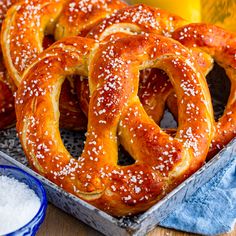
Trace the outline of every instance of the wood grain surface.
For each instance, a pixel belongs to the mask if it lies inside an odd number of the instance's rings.
[[[49,204],[47,212],[46,218],[37,234],[37,236],[101,236],[103,235],[94,230],[90,227],[73,217],[65,213],[59,209],[50,204]],[[193,236],[196,234],[192,234],[180,232],[173,230],[166,229],[159,227],[158,227],[152,231],[147,235],[150,236]],[[236,226],[234,231],[228,234],[224,234],[220,236],[236,236]]]

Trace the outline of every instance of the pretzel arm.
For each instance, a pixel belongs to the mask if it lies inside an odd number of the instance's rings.
[[[119,0],[97,0],[93,1],[89,0],[87,1],[79,0],[75,1],[71,0],[66,2],[61,15],[58,20],[57,26],[55,30],[55,39],[57,40],[61,39],[65,37],[78,35],[81,36],[86,36],[89,31],[103,20],[114,12],[127,6],[127,4]]]
[[[236,124],[235,105],[236,107],[235,94],[235,79],[236,59],[235,61],[236,45],[235,34],[229,32],[219,27],[213,25],[200,23],[198,24],[191,24],[177,30],[173,33],[173,37],[179,41],[183,44],[189,47],[194,47],[199,48],[213,57],[218,64],[225,69],[225,71],[228,76],[231,83],[231,89],[229,98],[223,114],[216,124],[215,129],[216,129],[215,134],[213,138],[210,151],[208,156],[211,158],[221,149],[235,136]]]
[[[172,32],[180,26],[187,24],[185,20],[180,17],[157,8],[150,7],[140,3],[139,5],[131,6],[124,8],[113,14],[91,30],[87,37],[89,37],[102,41],[114,40],[118,35],[123,38],[125,34],[120,36],[120,33],[133,34],[144,34],[148,32],[164,35],[170,37]],[[168,99],[169,95],[173,93],[173,88],[167,78],[168,77],[162,75],[159,70],[152,69],[147,72],[141,73],[139,95],[142,103],[146,111],[157,123],[159,123],[163,115],[166,103],[169,103],[169,108],[177,118],[177,107],[175,101],[177,99]],[[204,73],[212,68],[213,62],[212,58],[208,55],[199,50],[193,49],[193,55],[196,59],[196,64],[201,70]],[[86,88],[86,85],[81,87]],[[85,81],[81,82],[85,84]]]
[[[25,72],[22,84],[17,91],[18,97],[16,101],[16,112],[18,117],[17,128],[21,132],[19,133],[25,153],[31,153],[28,156],[30,164],[40,173],[42,174],[70,192],[72,192],[73,185],[70,179],[62,186],[63,180],[63,170],[68,165],[73,165],[73,160],[61,141],[60,134],[58,129],[59,123],[59,113],[58,104],[61,85],[66,76],[76,73],[87,75],[87,69],[85,61],[91,48],[94,44],[93,40],[72,38],[68,40],[56,43],[50,48],[41,54],[40,58],[31,65]]]
[[[42,50],[43,50],[42,45],[45,31],[52,32],[55,26],[55,22],[57,18],[61,12],[63,7],[63,1],[43,0],[35,0],[28,3],[22,2],[11,7],[8,12],[5,20],[3,24],[2,35],[2,45],[4,58],[6,62],[6,67],[16,86],[18,86],[21,80],[21,77],[24,71],[33,61]],[[30,8],[30,11],[26,10]]]

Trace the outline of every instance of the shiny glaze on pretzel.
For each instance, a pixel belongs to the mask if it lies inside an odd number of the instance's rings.
[[[15,3],[21,1],[19,0],[1,0],[0,5],[0,28],[1,28],[3,20],[4,20],[7,10]]]
[[[172,48],[177,48],[184,53],[188,54],[188,49],[177,42],[158,35],[151,34],[147,35],[131,36],[107,43],[98,45],[91,39],[76,37],[68,38],[56,43],[41,54],[39,59],[30,66],[25,73],[16,98],[17,130],[26,155],[30,163],[38,172],[66,190],[87,201],[99,208],[113,215],[120,216],[142,212],[150,207],[200,167],[204,162],[211,141],[213,128],[213,114],[208,87],[202,74],[197,72],[192,61],[174,52]],[[63,145],[58,128],[59,116],[58,101],[61,85],[66,76],[74,74],[88,76],[91,95],[88,116],[88,128],[84,150],[78,160],[72,158]],[[138,98],[139,71],[148,67],[156,67],[162,69],[168,74],[177,94],[179,105],[179,127],[174,139],[161,130],[159,126],[146,114]],[[134,164],[127,166],[118,166],[118,140],[135,160]]]
[[[10,75],[11,83],[18,87],[21,81],[22,76],[25,70],[37,57],[39,53],[43,51],[43,39],[46,34],[54,35],[56,39],[69,35],[83,34],[89,30],[96,23],[112,12],[126,5],[126,4],[118,0],[32,0],[18,3],[14,5],[8,12],[3,25],[2,39],[3,45],[3,53],[9,75]],[[85,129],[87,122],[87,120],[81,110],[75,94],[73,81],[72,79],[67,81],[65,85],[63,85],[63,91],[60,100],[60,109],[62,113],[61,120],[63,127],[77,129]]]
[[[213,66],[213,59],[224,68],[231,82],[231,94],[223,115],[217,123],[215,136],[212,142],[211,148],[208,156],[211,157],[224,147],[235,135],[236,131],[233,117],[234,103],[234,59],[235,35],[215,26],[203,24],[190,24],[188,30],[188,25],[183,27],[187,22],[180,18],[157,9],[152,8],[144,5],[138,5],[122,9],[105,20],[90,32],[89,36],[102,40],[114,33],[121,31],[132,33],[154,32],[160,34],[170,37],[173,32],[173,38],[179,41],[189,48],[195,58],[199,68],[204,75],[207,75]],[[140,83],[139,96],[144,108],[147,112],[157,123],[161,120],[165,105],[165,103],[177,119],[178,114],[175,95],[170,82],[164,74],[158,70],[150,70],[143,73]],[[227,57],[227,60],[222,59]]]
[[[179,28],[174,31],[172,37],[191,49],[198,50],[203,55],[207,55],[213,58],[220,66],[224,68],[226,73],[230,80],[231,84],[231,89],[229,98],[222,117],[215,123],[215,132],[207,158],[211,158],[236,136],[236,120],[234,112],[236,107],[235,96],[235,85],[236,61],[235,57],[236,53],[236,35],[216,26],[202,23],[196,23],[194,24],[190,24]],[[165,87],[165,93],[167,97],[166,101],[170,109],[174,114],[174,115],[178,120],[177,100],[172,88],[167,78],[162,81],[152,76],[152,82],[153,84],[158,82],[160,87]],[[158,93],[152,89],[147,92],[146,82],[144,86],[145,94],[144,92],[146,104],[150,104],[154,99],[156,103],[163,103],[163,99],[159,97]],[[207,75],[212,66],[210,64],[205,66],[204,65],[200,67],[203,73]],[[158,114],[160,117],[164,110],[158,109]]]
[[[180,26],[187,24],[187,21],[176,15],[167,12],[160,9],[151,7],[143,4],[133,6],[129,6],[114,13],[92,29],[89,33],[87,37],[93,38],[100,41],[114,40],[114,38],[123,37],[129,34],[144,34],[148,32],[164,35],[170,37],[172,32]],[[173,88],[167,76],[162,73],[159,69],[150,69],[141,72],[139,91],[139,97],[146,112],[154,119],[156,123],[159,123],[163,115],[163,111],[166,103],[169,104],[170,109],[173,114],[177,114],[177,106],[172,106],[171,94],[173,94]],[[213,59],[208,55],[197,49],[192,49],[192,53],[196,61],[197,66],[205,75],[213,67]],[[86,104],[87,106],[89,97],[85,95],[89,93],[85,90],[89,87],[85,84],[88,82],[84,80],[78,83],[77,88],[81,104],[83,104],[83,111],[87,112]]]
[[[101,23],[96,26],[89,32],[88,37],[90,37],[99,40],[103,40],[108,36],[117,32],[124,32],[132,34],[133,33],[135,34],[145,32],[160,34],[166,36],[170,36],[171,32],[172,32],[179,27],[184,25],[188,23],[187,21],[180,17],[176,15],[167,12],[158,8],[154,8],[143,4],[137,4],[139,5],[130,6],[121,9],[102,21]]]
[[[130,34],[138,34],[147,32],[168,35],[177,28],[175,27],[188,23],[180,17],[162,10],[153,8],[143,4],[133,6],[128,6],[119,10],[108,17],[98,24],[88,33],[87,37],[102,41],[114,40],[116,38],[124,37]],[[152,80],[152,74],[159,69],[153,69],[150,75],[147,71],[141,73],[139,96],[145,109],[151,117],[155,119],[156,121],[161,119],[163,112],[163,107],[168,96],[172,91],[168,89],[160,90],[157,84],[155,87],[156,94],[152,92],[152,101],[146,97],[147,91],[150,87],[148,87],[149,81],[146,80]],[[88,80],[76,80],[76,89],[83,113],[88,114],[89,94]],[[158,98],[153,97],[154,94],[158,96]],[[159,74],[159,78],[163,75]],[[172,88],[170,81],[169,83],[171,88]],[[156,101],[160,101],[157,105]],[[154,102],[156,106],[152,106]]]
[[[236,76],[236,35],[216,26],[208,24],[199,23],[197,24],[190,24],[176,30],[173,34],[173,38],[177,40],[187,47],[192,48],[190,47],[198,48],[212,56],[215,61],[224,69],[231,83],[231,89],[229,97],[223,114],[221,118],[216,122],[215,127],[215,133],[211,145],[210,151],[208,155],[210,157],[214,156],[217,152],[223,148],[226,144],[236,136],[236,86],[235,82]]]

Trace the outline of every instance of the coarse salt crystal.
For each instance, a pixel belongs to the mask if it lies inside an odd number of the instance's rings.
[[[2,235],[15,231],[23,226],[32,220],[37,213],[40,207],[40,200],[33,190],[28,187],[25,183],[20,182],[14,178],[10,178],[6,176],[0,176],[0,187],[1,191],[0,192],[0,235]]]

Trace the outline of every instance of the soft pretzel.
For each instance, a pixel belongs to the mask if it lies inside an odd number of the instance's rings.
[[[211,158],[236,136],[236,119],[234,110],[236,106],[235,97],[235,85],[236,61],[235,57],[236,49],[236,35],[214,25],[201,23],[196,23],[194,24],[190,24],[179,28],[174,31],[172,37],[180,42],[187,47],[196,49],[212,57],[220,66],[224,68],[226,73],[230,80],[231,84],[231,89],[229,98],[223,114],[219,120],[215,122],[215,132],[207,158]],[[165,100],[173,112],[177,118],[177,100],[175,95],[173,92],[173,88],[166,86],[167,99]],[[155,91],[151,90],[148,96],[145,97],[147,105],[154,99],[156,104],[157,103],[164,101],[158,97],[158,94],[154,95]],[[159,80],[160,87],[170,83],[165,78],[164,82]],[[153,83],[157,83],[157,79],[153,77]],[[205,75],[207,75],[209,71],[205,70]],[[159,108],[158,114],[162,114]],[[146,85],[143,89],[147,90]],[[212,68],[207,66],[206,68]]]
[[[223,114],[220,119],[216,122],[215,127],[215,133],[211,145],[210,151],[208,155],[210,157],[214,156],[217,152],[223,148],[226,144],[236,136],[236,103],[235,99],[236,87],[235,81],[236,77],[236,35],[225,30],[221,28],[210,24],[199,23],[197,24],[191,24],[181,28],[177,29],[173,34],[173,38],[176,39],[188,47],[199,48],[213,57],[216,62],[224,69],[231,83],[231,89],[229,97]]]
[[[5,16],[6,13],[9,8],[15,3],[21,1],[19,0],[1,0],[0,5],[0,28],[1,28],[3,20],[4,20]]]
[[[177,40],[187,47],[201,50],[205,53],[209,54],[219,65],[225,69],[225,71],[229,78],[231,83],[231,89],[229,98],[223,114],[219,120],[215,124],[215,132],[210,148],[208,155],[208,158],[211,158],[220,150],[233,139],[236,135],[236,120],[234,112],[236,104],[235,99],[235,85],[236,61],[234,55],[236,51],[236,35],[225,30],[219,27],[213,25],[201,23],[195,24],[190,24],[180,28],[173,32],[173,38]],[[175,96],[173,92],[168,95],[167,102],[169,102],[168,106],[177,109],[177,104],[176,106],[177,101]],[[156,96],[156,103],[163,101]],[[160,86],[163,86],[165,82],[160,82]],[[173,89],[168,86],[168,92]],[[175,115],[177,118],[177,112],[175,109]],[[147,98],[147,103],[149,102],[149,98]],[[205,71],[206,75],[209,71]],[[150,95],[155,91],[151,91]]]
[[[96,26],[89,32],[88,37],[94,38],[98,40],[104,40],[108,36],[117,32],[138,33],[146,32],[160,34],[166,36],[170,36],[170,33],[179,27],[187,24],[188,22],[182,18],[176,15],[167,12],[158,8],[154,8],[143,4],[137,4],[139,5],[130,6],[121,9],[102,21],[101,23]]]
[[[190,47],[192,52],[196,58],[200,69],[206,76],[213,66],[213,62],[212,57],[225,69],[230,78],[232,84],[234,83],[232,68],[231,61],[223,61],[223,57],[234,59],[234,54],[231,52],[234,51],[234,35],[214,26],[206,25],[202,24],[190,25],[191,31],[188,30],[188,26],[184,26],[187,22],[180,18],[159,9],[154,9],[144,5],[137,5],[122,9],[106,19],[89,33],[89,37],[93,37],[97,39],[103,40],[109,35],[123,30],[130,33],[154,32],[170,36],[174,33],[173,37],[185,45]],[[144,76],[140,83],[139,97],[145,109],[152,118],[158,123],[162,117],[163,111],[166,103],[171,111],[177,119],[177,111],[176,98],[169,80],[158,70],[150,70],[142,73],[147,76]],[[231,94],[225,110],[224,114],[217,124],[216,133],[215,137],[212,142],[212,146],[208,156],[211,157],[234,137],[235,130],[232,118],[234,115],[231,111],[233,107],[232,102],[234,98],[234,89],[232,85]],[[193,32],[196,26],[196,33]]]
[[[22,76],[25,70],[37,57],[39,53],[43,51],[43,43],[44,35],[54,35],[56,39],[69,35],[83,34],[89,30],[96,23],[103,18],[117,9],[126,6],[126,4],[118,0],[60,0],[30,0],[24,2],[24,1],[14,5],[8,12],[3,25],[2,39],[3,45],[2,45],[5,62],[12,84],[18,87],[21,81]],[[62,111],[61,120],[63,127],[67,128],[84,129],[86,126],[87,120],[81,110],[74,91],[73,79],[69,79],[63,87],[63,91],[60,100],[60,110]],[[46,42],[47,46],[50,43]]]
[[[171,33],[177,28],[188,23],[188,22],[180,17],[157,8],[153,8],[143,4],[133,6],[129,6],[121,9],[102,21],[102,22],[93,28],[89,33],[87,37],[101,41],[112,40],[115,38],[124,37],[128,34],[143,34],[149,32],[164,35],[170,37]],[[172,113],[177,114],[176,106],[171,105],[172,101],[170,96],[173,92],[173,88],[170,81],[166,79],[166,76],[158,69],[150,69],[142,72],[141,71],[139,91],[139,97],[143,105],[146,112],[158,123],[159,123],[162,117],[165,104],[168,103]],[[213,59],[208,55],[197,49],[193,49],[192,53],[201,71],[205,74],[213,67]],[[77,80],[77,93],[79,96],[80,103],[85,114],[88,110],[88,105],[89,95],[87,81],[83,80],[81,81]]]
[[[213,61],[211,57],[226,70],[231,82],[231,94],[223,116],[217,123],[215,137],[212,141],[211,149],[209,153],[210,158],[226,145],[235,135],[234,119],[230,119],[234,116],[233,111],[234,105],[234,55],[235,35],[227,32],[219,27],[203,24],[191,24],[189,31],[188,26],[184,26],[187,22],[180,18],[162,11],[159,9],[154,9],[144,5],[138,5],[122,9],[105,20],[90,32],[89,36],[98,39],[104,39],[111,34],[122,30],[129,33],[155,32],[170,37],[173,32],[173,37],[190,48],[199,65],[201,72],[207,75],[213,66]],[[159,71],[148,70],[143,74],[152,73],[147,76],[143,76],[140,86],[139,95],[141,101],[145,109],[152,118],[158,123],[162,117],[165,102],[177,118],[177,111],[176,98],[169,80]],[[224,57],[229,59],[224,61]]]
[[[209,102],[210,96],[206,81],[202,74],[197,72],[191,60],[174,51],[175,48],[188,55],[188,50],[176,41],[160,36],[152,34],[146,35],[131,36],[98,45],[91,39],[76,37],[68,38],[56,43],[41,54],[39,59],[32,64],[26,71],[21,84],[17,92],[16,102],[17,128],[22,145],[31,165],[40,173],[69,192],[89,202],[99,208],[113,215],[119,216],[138,213],[147,209],[195,171],[203,164],[211,141],[214,120],[212,107]],[[58,101],[61,85],[66,76],[74,74],[88,76],[91,95],[88,117],[88,128],[84,150],[78,160],[72,158],[63,145],[58,128],[59,116]],[[174,139],[160,129],[158,125],[146,114],[139,101],[138,97],[139,71],[148,67],[162,69],[168,74],[177,94],[179,105],[179,127]],[[118,155],[118,139],[136,162],[129,166],[121,166],[117,165]]]

